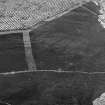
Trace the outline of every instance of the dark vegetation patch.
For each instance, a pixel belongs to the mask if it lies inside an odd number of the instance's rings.
[[[17,33],[19,34],[15,34],[1,35],[0,38],[0,72],[5,72],[16,71],[25,70],[27,69],[27,65],[25,60],[24,45],[22,39],[22,32],[21,34]]]
[[[93,75],[78,73],[65,73],[43,72],[32,72],[28,73],[25,73],[13,75],[4,76],[0,76],[0,101],[6,103],[8,103],[14,105],[71,105],[92,105],[92,101],[96,98],[100,96],[105,90],[105,82],[104,84],[105,78],[105,74],[91,74]],[[8,83],[8,87],[6,87],[7,85]]]
[[[88,72],[95,71],[104,71],[105,65],[105,51],[104,47],[105,43],[105,31],[101,26],[97,19],[98,19],[99,9],[96,5],[90,2],[90,3],[87,4],[83,6],[89,9],[85,9],[82,7],[80,7],[63,16],[60,18],[47,23],[36,29],[31,32],[30,31],[32,45],[34,57],[36,61],[38,70],[43,69],[48,70],[55,69],[53,70],[61,68],[62,70],[81,71],[90,71]],[[94,13],[97,15],[95,15],[91,12],[90,11],[96,12]]]

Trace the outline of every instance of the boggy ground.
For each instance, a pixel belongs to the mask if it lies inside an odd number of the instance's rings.
[[[92,101],[97,98],[104,92],[105,92],[105,73],[103,74],[88,74],[73,72],[72,73],[68,72],[63,72],[43,71],[35,72],[36,71],[32,72],[22,73],[11,75],[0,75],[0,101],[4,103],[8,103],[12,105],[92,105]]]
[[[31,32],[30,33],[31,38],[32,46],[34,57],[35,58],[38,70],[43,69],[47,70],[56,69],[68,70],[77,71],[89,71],[87,72],[94,71],[104,71],[105,67],[105,41],[105,31],[98,21],[99,9],[96,5],[91,2],[83,6],[74,10],[63,16],[59,18],[49,22],[47,22],[43,25],[36,29]]]

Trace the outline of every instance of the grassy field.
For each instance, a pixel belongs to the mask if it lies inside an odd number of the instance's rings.
[[[76,70],[92,72],[90,71],[104,71],[105,66],[104,65],[105,60],[104,53],[104,48],[105,32],[98,21],[98,13],[99,15],[98,7],[91,3],[90,3],[83,6],[87,7],[90,10],[96,13],[97,15],[92,14],[88,9],[85,9],[81,7],[74,10],[65,15],[60,18],[54,20],[50,22],[48,22],[40,27],[30,32],[31,38],[32,47],[35,60],[36,60],[37,66],[39,70],[42,69],[49,70],[62,68],[60,69],[65,70],[63,69],[67,70],[76,71]]]
[[[14,105],[66,105],[64,104],[68,105],[72,104],[73,105],[93,105],[92,102],[97,98],[104,92],[105,88],[105,74],[90,74],[78,73],[72,72],[74,73],[54,72],[48,72],[42,71],[44,72],[38,71],[40,72],[35,72],[21,73],[13,75],[0,75],[0,101],[4,101],[2,102],[7,103]]]
[[[19,71],[16,73],[0,74],[0,101],[14,105],[93,105],[92,101],[97,98],[103,93],[105,92],[105,31],[98,21],[99,8],[91,2],[89,2],[81,7],[74,10],[57,19],[50,21],[48,21],[44,24],[29,33],[31,37],[32,50],[38,71],[26,71],[27,67],[25,60],[24,53],[24,49],[23,45],[22,34],[12,34],[8,35],[0,36],[0,72]],[[89,11],[93,11],[96,15]],[[52,69],[57,71],[51,71]],[[46,71],[40,71],[42,70],[48,70]]]
[[[64,13],[62,12],[68,9],[73,8],[78,6],[78,7],[83,4],[84,4],[84,1],[86,2],[85,3],[89,1],[86,0],[79,1],[75,0],[70,1],[72,0],[35,0],[31,1],[27,0],[20,0],[22,1],[17,0],[17,1],[12,0],[8,0],[4,2],[2,1],[0,4],[0,26],[1,24],[0,30],[16,29],[23,28],[30,26],[31,26],[36,23],[38,23],[38,22],[54,16],[55,15],[60,13]]]

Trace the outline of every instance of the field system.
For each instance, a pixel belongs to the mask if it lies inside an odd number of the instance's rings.
[[[70,11],[88,2],[90,0],[80,0],[82,1],[74,0],[1,0],[0,3],[0,35],[6,35],[10,33],[23,33],[23,37],[25,52],[26,60],[28,65],[28,69],[31,70],[37,70],[34,58],[33,57],[31,46],[30,38],[29,33],[32,30],[43,24],[47,21],[51,21],[52,20],[60,17]]]
[[[26,60],[28,65],[28,70],[37,70],[37,69],[34,58],[33,57],[31,46],[30,37],[29,33],[30,31],[35,29],[41,25],[45,23],[47,22],[45,21],[50,21],[54,19],[58,18],[74,9],[75,9],[90,1],[91,0],[0,0],[0,35],[7,35],[13,33],[23,33],[23,39],[25,51]],[[95,3],[97,4],[97,3],[101,5],[101,2],[96,2],[98,1],[94,0]],[[104,10],[103,8],[103,4],[102,7],[103,11]],[[102,19],[100,21],[102,24]],[[90,12],[92,12],[91,10]]]
[[[43,21],[55,16],[61,14],[65,11],[67,11],[67,10],[76,8],[89,1],[90,0],[79,0],[81,1],[75,0],[2,0],[0,3],[0,29],[1,31],[8,30],[17,30],[21,29],[20,30],[29,28],[33,26],[41,21]]]

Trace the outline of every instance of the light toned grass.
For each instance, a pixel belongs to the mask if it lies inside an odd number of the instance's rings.
[[[59,14],[63,14],[63,12],[64,12],[69,9],[69,10],[73,8],[74,9],[89,1],[90,0],[8,0],[10,1],[4,4],[2,3],[0,4],[2,7],[2,5],[6,6],[6,10],[2,10],[3,8],[0,9],[1,10],[1,14],[5,15],[0,20],[1,25],[2,25],[4,26],[0,27],[0,30],[10,29],[14,28],[12,29],[18,29],[18,28],[19,27],[24,28],[29,27],[41,21],[43,21],[47,19],[49,19],[53,17],[57,18],[54,16]],[[16,23],[13,25],[12,27],[12,23]],[[17,27],[16,26],[18,25],[18,27]],[[61,16],[63,15],[59,15]]]

